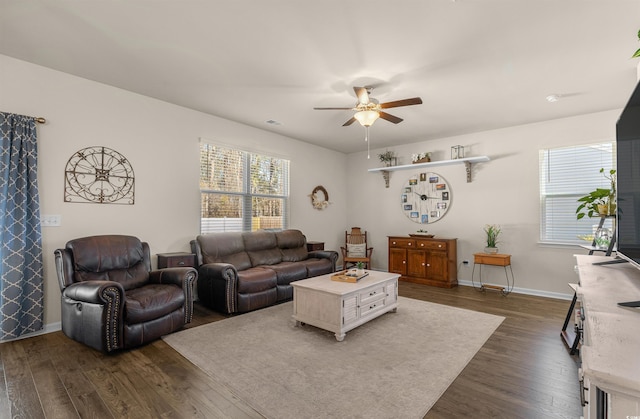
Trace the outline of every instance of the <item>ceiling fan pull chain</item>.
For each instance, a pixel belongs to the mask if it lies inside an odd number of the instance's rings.
[[[365,126],[365,142],[367,142],[367,159],[370,159],[370,150],[369,131],[369,126]]]

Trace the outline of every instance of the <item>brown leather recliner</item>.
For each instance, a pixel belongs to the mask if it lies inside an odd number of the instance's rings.
[[[135,237],[120,235],[105,235],[81,238],[69,241],[63,249],[54,250],[56,270],[62,294],[62,329],[65,335],[96,349],[105,352],[142,345],[179,329],[191,321],[193,312],[193,286],[198,272],[192,268],[170,268],[152,271],[149,246]]]

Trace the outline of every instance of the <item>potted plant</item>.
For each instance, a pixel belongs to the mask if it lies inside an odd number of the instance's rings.
[[[389,167],[395,165],[396,158],[395,156],[395,152],[391,151],[388,150],[383,153],[378,154],[379,160],[383,163],[384,163],[386,167]]]
[[[598,216],[600,217],[615,214],[616,206],[616,170],[612,169],[607,172],[602,167],[599,172],[610,181],[610,188],[598,188],[584,196],[578,199],[579,205],[576,210],[577,219],[581,219],[586,216],[590,217]]]
[[[486,242],[485,253],[497,253],[498,251],[497,245],[498,241],[498,237],[501,232],[501,226],[494,224],[487,224],[484,229],[486,236]]]
[[[640,57],[640,49],[639,49],[633,54],[632,58],[636,58]],[[640,42],[640,29],[638,32],[638,39]]]
[[[357,262],[356,267],[356,275],[359,276],[363,275],[365,273],[364,268],[364,263],[362,262]]]

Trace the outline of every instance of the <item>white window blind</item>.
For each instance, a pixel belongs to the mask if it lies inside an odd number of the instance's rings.
[[[263,155],[202,142],[200,146],[201,233],[232,231],[254,231],[260,229],[283,229],[288,227],[289,184],[289,160]]]
[[[540,150],[540,196],[541,208],[540,237],[542,242],[565,244],[589,244],[600,219],[586,217],[577,221],[576,212],[579,198],[598,188],[610,188],[610,181],[599,172],[602,167],[607,173],[611,168],[615,169],[615,142],[603,142],[601,143]],[[607,219],[604,227],[612,228],[612,219]]]

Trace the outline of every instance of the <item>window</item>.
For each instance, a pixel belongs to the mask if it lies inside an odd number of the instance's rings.
[[[205,143],[203,142],[200,147],[201,233],[232,231],[254,231],[260,229],[282,229],[288,227],[289,173],[289,160],[262,155]]]
[[[615,167],[615,145],[612,141],[602,143],[542,150],[540,152],[540,183],[541,217],[540,231],[541,241],[549,243],[568,244],[591,244],[591,239],[600,220],[586,217],[578,221],[575,212],[578,205],[577,199],[598,188],[610,188],[610,182],[599,172],[602,167],[607,171]],[[612,219],[606,219],[604,227],[613,228]]]

